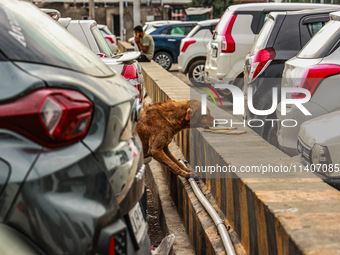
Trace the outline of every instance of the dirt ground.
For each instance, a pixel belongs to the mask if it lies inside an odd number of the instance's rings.
[[[158,247],[164,236],[160,226],[160,220],[158,216],[158,212],[155,206],[151,191],[150,190],[148,186],[147,189],[147,214],[148,232],[151,243],[155,248]]]

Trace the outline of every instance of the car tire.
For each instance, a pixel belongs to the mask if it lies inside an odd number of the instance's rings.
[[[173,61],[171,55],[169,53],[165,52],[157,52],[154,57],[154,61],[163,67],[164,69],[169,70],[172,65]]]
[[[188,76],[190,81],[193,86],[202,86],[203,83],[204,85],[204,72],[205,60],[197,60],[191,64],[188,70]]]

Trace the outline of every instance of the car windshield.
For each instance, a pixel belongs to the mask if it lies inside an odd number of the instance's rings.
[[[114,74],[109,67],[79,41],[70,34],[66,29],[30,3],[23,1],[12,1],[0,0],[0,50],[7,59],[14,61],[21,61],[56,66],[73,70],[80,72],[86,73],[93,76],[110,76]]]
[[[253,55],[258,51],[265,48],[267,43],[270,36],[270,33],[273,27],[275,22],[274,21],[272,18],[269,18],[264,25],[261,30],[257,39],[254,44],[252,49],[250,53],[250,55]]]
[[[339,41],[338,39],[340,35],[340,22],[338,21],[331,20],[317,33],[315,35],[305,46],[300,52],[297,56],[299,58],[321,58],[326,56],[331,50],[335,44]]]

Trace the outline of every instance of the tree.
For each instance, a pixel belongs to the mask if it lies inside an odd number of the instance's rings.
[[[192,0],[192,2],[191,6],[196,7],[213,7],[214,13],[214,17],[216,18],[220,18],[221,16],[229,6],[233,4],[233,0]]]

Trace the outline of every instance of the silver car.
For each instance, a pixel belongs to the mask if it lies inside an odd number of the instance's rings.
[[[308,120],[340,109],[340,99],[339,101],[340,89],[339,83],[340,75],[340,50],[339,46],[340,32],[340,12],[330,13],[331,19],[306,45],[297,56],[287,61],[283,75],[282,88],[302,88],[306,89],[310,92],[311,96],[310,100],[301,106],[294,104],[290,104],[286,107],[280,103],[277,108],[276,113],[280,124],[278,130],[278,142],[281,149],[289,155],[297,155],[297,138],[300,126],[304,122]],[[305,94],[296,92],[287,96],[291,99],[304,100]],[[295,125],[290,125],[282,124],[288,120]],[[303,112],[304,107],[311,115]],[[284,114],[283,110],[286,110],[286,114]]]
[[[306,171],[314,172],[323,178],[326,182],[339,188],[340,180],[340,132],[339,128],[340,122],[340,111],[336,111],[313,119],[305,122],[301,126],[298,137],[298,143],[297,147],[302,161],[305,165],[304,167]]]

